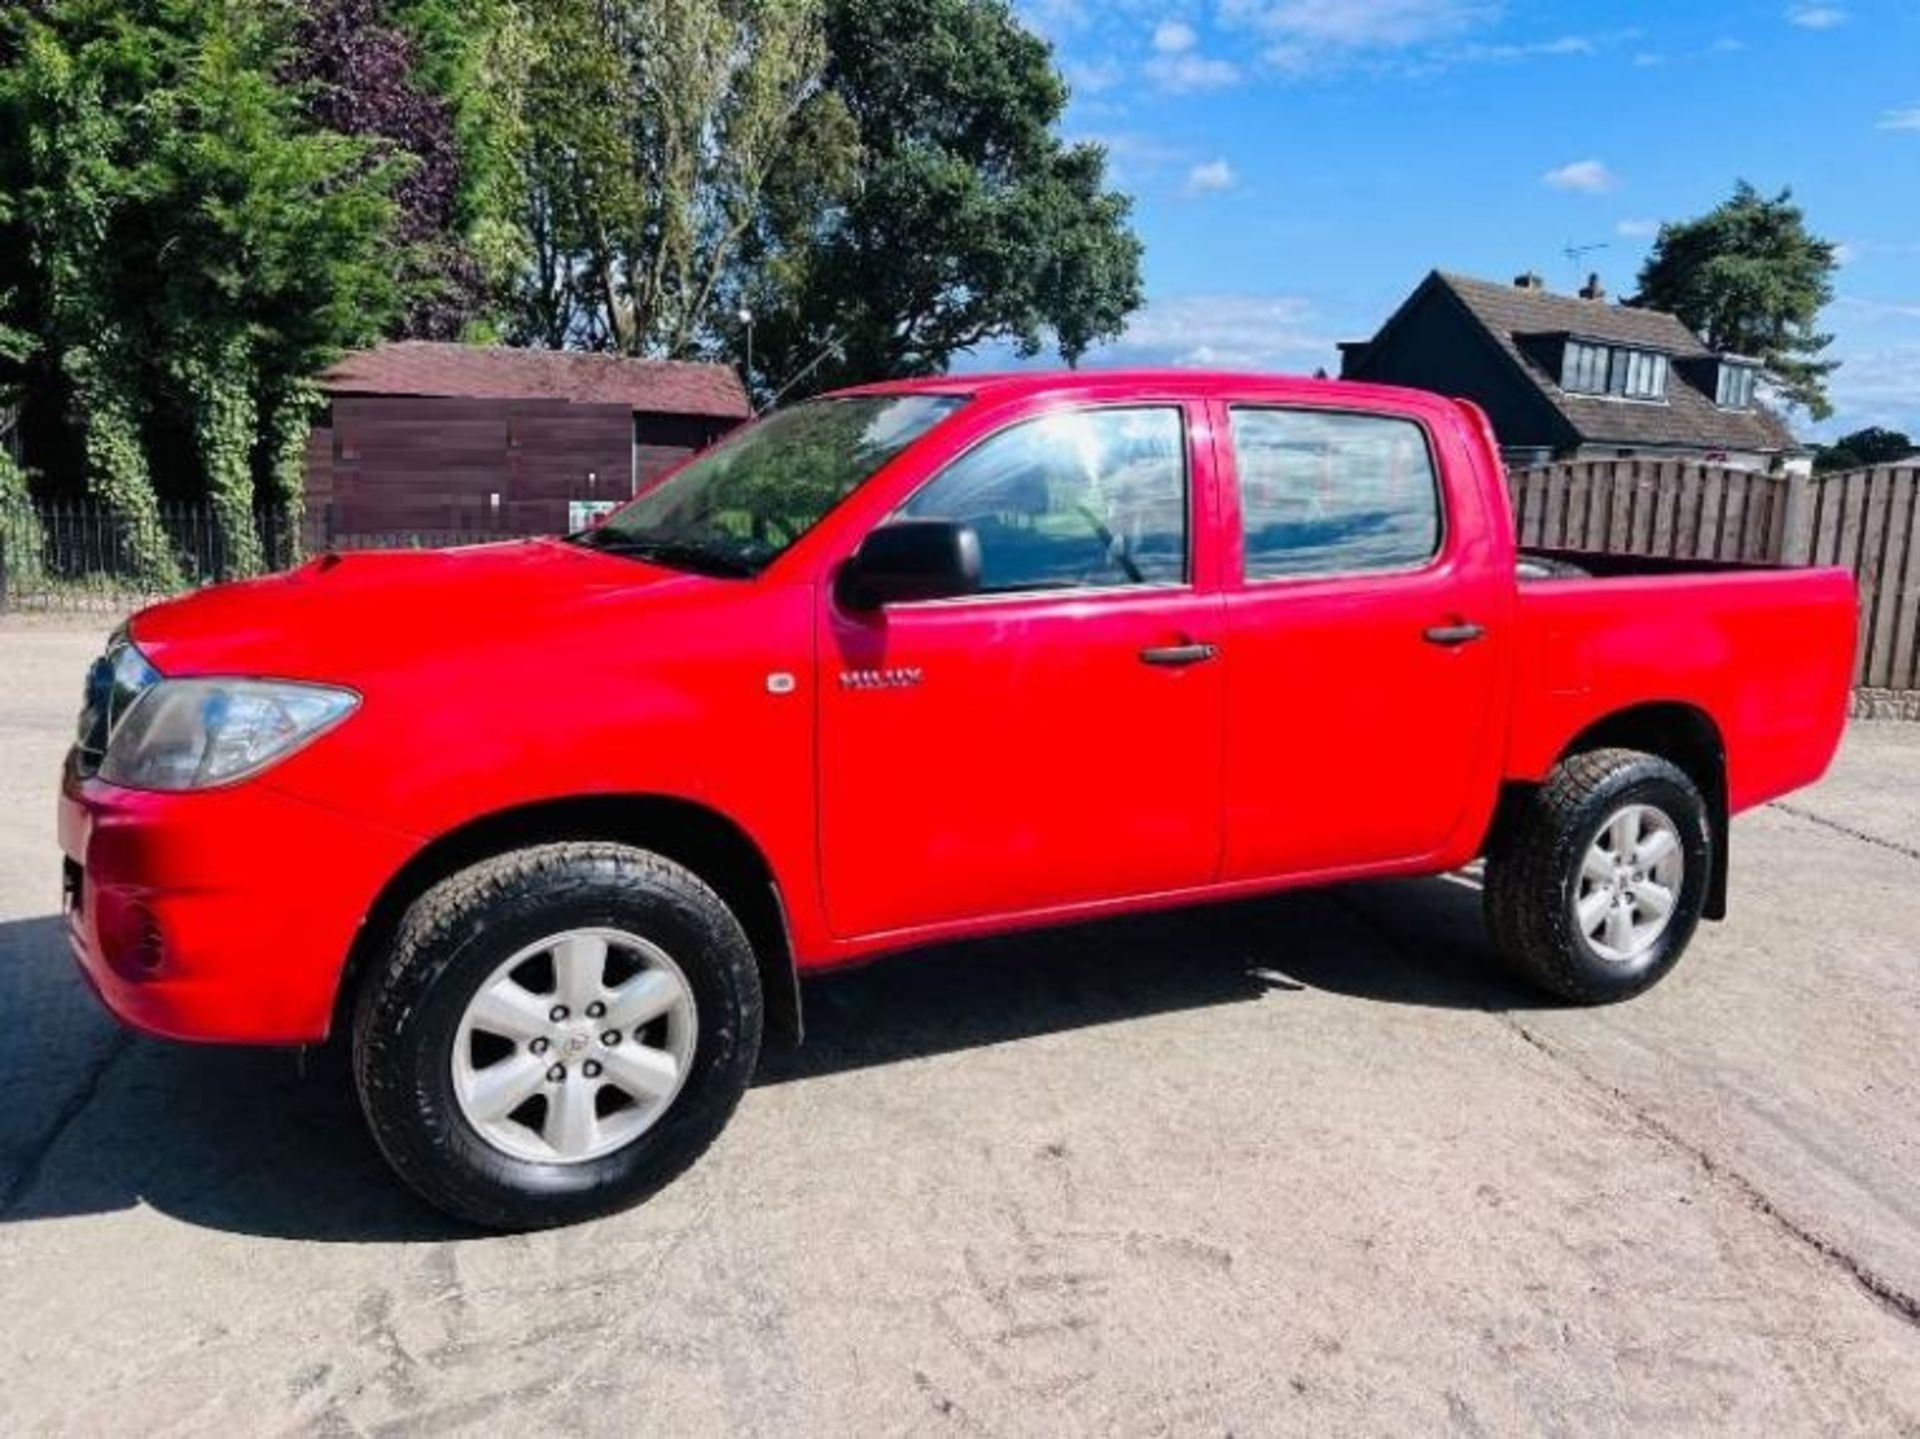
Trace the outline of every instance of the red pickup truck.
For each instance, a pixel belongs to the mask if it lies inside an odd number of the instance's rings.
[[[1473,406],[1407,390],[1226,375],[1133,373],[956,378],[855,389],[789,408],[734,434],[583,534],[447,551],[327,554],[284,576],[215,588],[139,613],[94,666],[59,808],[68,916],[78,960],[112,1012],[141,1031],[191,1040],[304,1045],[346,1028],[363,1110],[396,1171],[436,1205],[494,1227],[559,1223],[632,1203],[689,1164],[717,1134],[750,1080],[766,1026],[798,1034],[800,976],[927,941],[1359,877],[1447,872],[1483,855],[1491,941],[1525,977],[1576,1004],[1622,998],[1654,984],[1726,901],[1728,816],[1816,779],[1835,751],[1846,706],[1856,611],[1849,575],[1589,556],[1517,557],[1498,452]]]

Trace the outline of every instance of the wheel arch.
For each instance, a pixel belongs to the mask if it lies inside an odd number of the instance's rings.
[[[479,815],[428,842],[387,880],[362,921],[341,974],[331,1015],[331,1033],[345,1034],[361,981],[411,903],[440,880],[484,859],[536,844],[586,840],[612,841],[646,849],[684,866],[712,887],[745,928],[760,968],[768,1029],[797,1044],[802,1034],[801,1003],[784,907],[775,874],[762,849],[744,829],[721,812],[685,799],[651,794],[603,794],[550,799]]]
[[[1605,748],[1627,748],[1655,755],[1679,767],[1698,787],[1707,803],[1713,843],[1713,862],[1703,914],[1707,919],[1724,919],[1727,909],[1729,823],[1725,744],[1720,728],[1707,711],[1689,702],[1664,700],[1639,703],[1595,719],[1571,738],[1555,756],[1550,769],[1579,754]],[[1496,828],[1516,797],[1535,787],[1531,782],[1507,784],[1495,821]]]

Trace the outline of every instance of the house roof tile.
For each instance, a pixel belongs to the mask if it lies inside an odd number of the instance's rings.
[[[1779,416],[1760,404],[1747,411],[1725,410],[1687,378],[1680,368],[1669,366],[1666,403],[1569,393],[1518,341],[1525,335],[1564,333],[1609,344],[1648,349],[1678,359],[1707,358],[1714,354],[1681,320],[1671,314],[1436,272],[1435,277],[1479,322],[1587,443],[1668,445],[1737,451],[1792,451],[1800,448]]]

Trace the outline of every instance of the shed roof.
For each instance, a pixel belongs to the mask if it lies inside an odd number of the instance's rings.
[[[649,413],[746,418],[751,410],[739,377],[731,367],[719,364],[645,360],[605,354],[411,340],[390,342],[346,356],[319,377],[320,388],[332,394],[395,395],[498,399],[561,399],[584,403],[619,405]]]

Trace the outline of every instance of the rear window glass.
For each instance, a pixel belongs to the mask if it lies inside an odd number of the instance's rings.
[[[1248,580],[1404,568],[1420,565],[1438,552],[1441,523],[1436,475],[1423,429],[1411,420],[1334,412],[1235,407],[1230,417],[1244,529],[1244,573]]]

